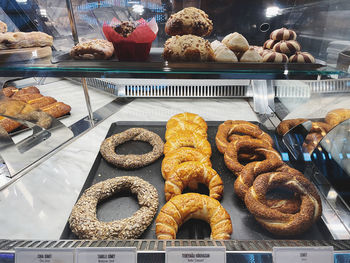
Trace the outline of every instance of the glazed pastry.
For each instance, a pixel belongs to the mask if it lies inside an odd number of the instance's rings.
[[[18,91],[19,89],[15,87],[11,86],[9,87],[3,88],[2,93],[3,91],[4,96],[9,97],[10,97]]]
[[[164,187],[165,197],[167,201],[176,195],[180,195],[185,188],[188,187],[191,189],[197,189],[197,184],[200,183],[204,184],[208,187],[209,191],[209,196],[216,199],[221,199],[223,192],[223,183],[220,177],[215,170],[208,166],[197,161],[190,161],[182,163],[175,168],[170,174],[167,178]]]
[[[185,35],[181,36],[174,36],[169,39],[165,42],[163,56],[165,60],[170,61],[214,61],[215,59],[214,51],[212,49],[208,41],[200,37],[193,35]]]
[[[277,52],[267,52],[263,57],[263,62],[269,62],[280,63],[284,63],[288,62],[288,58],[285,54]]]
[[[71,111],[71,107],[69,105],[65,104],[62,102],[55,102],[55,103],[39,108],[43,111],[47,113],[53,117],[57,118],[69,113]]]
[[[5,129],[6,133],[7,131],[8,133],[13,131],[21,126],[21,123],[17,122],[7,118],[0,116],[0,126],[4,129]]]
[[[341,108],[339,109],[335,109],[327,113],[326,117],[325,118],[326,123],[327,123],[333,127],[344,121],[348,119],[350,119],[350,109]]]
[[[49,35],[42,32],[9,32],[1,34],[0,35],[0,50],[9,49],[27,48],[30,47],[37,47],[52,46],[53,44],[53,37]]]
[[[278,41],[270,39],[266,41],[263,46],[264,49],[273,49],[274,46],[277,42],[278,44]]]
[[[1,21],[0,22],[0,33],[6,33],[7,31],[7,24]]]
[[[275,40],[279,40],[277,41],[284,40],[295,40],[297,36],[296,35],[295,31],[287,29],[288,28],[283,28],[275,30],[270,34],[270,39]]]
[[[207,130],[207,125],[204,119],[198,115],[193,113],[185,112],[184,113],[180,113],[173,116],[168,120],[166,127],[166,129],[170,129],[177,128],[178,125],[182,125],[178,123],[180,122],[192,122],[198,125],[206,132]]]
[[[232,225],[230,216],[220,203],[220,202],[215,199],[208,196],[195,193],[188,193],[186,194],[178,195],[169,200],[161,209],[156,219],[156,233],[157,239],[176,239],[176,234],[183,223],[192,218],[199,219],[206,221],[210,224],[211,230],[211,239],[229,239],[232,232]]]
[[[292,63],[315,63],[315,59],[314,58],[310,53],[306,52],[297,52],[289,58],[289,62]]]
[[[262,58],[257,51],[253,48],[249,48],[246,52],[244,52],[240,59],[240,62],[262,62]]]
[[[162,162],[161,170],[163,178],[166,179],[176,167],[182,163],[192,161],[197,161],[207,166],[211,167],[210,157],[193,148],[189,147],[182,147],[165,156]]]
[[[114,52],[114,47],[112,43],[106,40],[100,39],[94,39],[96,40],[92,40],[80,43],[73,47],[70,53],[71,57],[75,59],[108,59],[112,57]]]
[[[19,96],[27,94],[40,94],[40,92],[38,88],[34,86],[30,86],[20,89],[12,89],[13,93],[12,98],[17,98],[17,96]]]
[[[222,41],[222,43],[226,45],[229,49],[235,52],[244,52],[248,50],[249,48],[249,44],[247,40],[246,40],[244,36],[236,32],[234,32],[224,37],[224,38]]]
[[[207,14],[203,11],[194,7],[188,7],[170,16],[165,26],[165,33],[171,36],[192,34],[193,35],[202,36],[202,37],[210,35],[213,29],[213,22],[209,19]]]
[[[300,51],[301,50],[301,46],[300,45],[297,41],[293,40],[283,40],[274,45],[273,50],[277,52],[286,54],[288,56]]]
[[[237,55],[236,57],[235,53],[230,50],[227,46],[216,40],[215,41],[211,43],[211,46],[214,51],[215,59],[215,61],[222,62],[238,62]]]

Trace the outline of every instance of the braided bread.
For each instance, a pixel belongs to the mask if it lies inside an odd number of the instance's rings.
[[[185,130],[180,134],[175,134],[168,139],[164,146],[164,154],[166,155],[182,147],[193,147],[195,148],[204,154],[210,157],[212,152],[211,153],[211,148],[210,144],[205,137],[200,136],[189,131]]]
[[[169,154],[165,156],[162,162],[161,170],[163,178],[166,179],[172,171],[175,168],[180,164],[184,162],[193,161],[198,161],[203,164],[207,166],[211,167],[211,165],[210,158],[199,151],[193,148],[187,147],[183,147],[173,151]]]
[[[208,187],[209,191],[209,196],[216,199],[221,199],[223,191],[223,183],[220,177],[215,170],[211,168],[211,167],[196,161],[191,161],[180,164],[176,167],[168,177],[166,180],[164,189],[167,202],[171,198],[182,193],[183,189],[189,186],[190,188],[197,189],[197,183],[203,183]]]
[[[244,167],[239,161],[238,156],[239,152],[243,149],[248,149],[252,152],[256,152],[261,155],[265,156],[265,160],[263,160],[261,165],[265,165],[265,163],[270,162],[274,163],[275,162],[280,162],[281,160],[279,153],[272,148],[266,143],[260,140],[252,139],[250,141],[240,140],[231,142],[226,149],[224,156],[224,160],[227,167],[229,169],[236,175],[238,175]]]
[[[255,180],[252,187],[249,188],[249,190],[245,196],[245,203],[248,209],[255,217],[258,222],[271,233],[278,235],[296,235],[302,233],[308,229],[315,221],[319,219],[322,213],[322,207],[320,198],[315,187],[309,180],[302,176],[289,174],[284,172],[274,172],[259,175]],[[276,187],[285,187],[300,195],[301,201],[300,212],[293,214],[289,214],[280,212],[265,205],[265,196],[267,192]]]
[[[350,109],[339,108],[341,109],[336,109],[329,112],[327,114],[325,118],[326,123],[330,124],[333,127],[344,121],[348,119],[350,119]]]
[[[176,233],[183,223],[192,218],[199,219],[209,222],[212,231],[211,236],[212,239],[229,239],[232,232],[232,225],[230,216],[217,200],[208,196],[195,193],[188,193],[186,194],[178,195],[169,200],[162,208],[156,219],[156,233],[157,239],[176,239]]]

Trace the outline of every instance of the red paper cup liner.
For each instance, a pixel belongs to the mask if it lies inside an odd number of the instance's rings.
[[[140,25],[126,38],[117,33],[110,25],[104,24],[103,31],[108,41],[113,43],[115,49],[115,53],[118,59],[122,61],[144,61],[148,58],[150,51],[152,43],[156,37],[156,34],[145,24]]]

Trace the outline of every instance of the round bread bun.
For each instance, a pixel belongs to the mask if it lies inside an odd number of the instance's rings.
[[[226,45],[229,49],[235,52],[244,52],[248,50],[249,48],[249,44],[245,37],[242,35],[236,32],[234,32],[224,37],[224,38],[222,41],[222,43]]]
[[[214,51],[215,59],[215,61],[222,62],[238,62],[238,59],[234,52],[230,50],[227,46],[216,40],[215,41],[211,43],[211,46]]]
[[[214,61],[215,59],[214,51],[212,49],[208,41],[200,37],[193,35],[189,34],[189,35],[178,36],[174,36],[169,39],[165,42],[163,56],[165,60],[170,61]]]
[[[166,23],[165,28],[165,33],[171,36],[180,35],[185,35],[190,34],[200,36],[209,36],[213,29],[213,24],[206,13],[203,11],[194,7],[188,7],[170,16]]]

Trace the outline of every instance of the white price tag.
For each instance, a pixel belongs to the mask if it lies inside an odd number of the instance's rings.
[[[166,263],[226,263],[226,247],[170,247],[166,249]]]
[[[45,249],[23,248],[16,248],[15,251],[15,262],[18,263],[74,263],[74,249]]]
[[[314,262],[321,263],[334,263],[334,254],[333,247],[329,246],[330,247],[273,247],[273,262],[276,263],[316,263]]]
[[[137,259],[136,248],[121,248],[117,247],[103,248],[86,248],[76,248],[76,263],[136,263]]]

